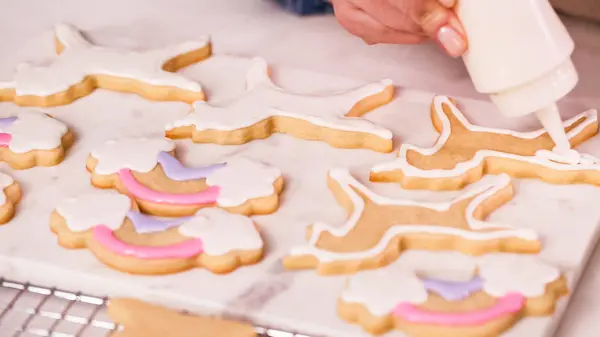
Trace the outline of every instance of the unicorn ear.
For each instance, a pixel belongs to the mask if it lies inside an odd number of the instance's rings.
[[[82,34],[77,28],[71,25],[67,24],[60,24],[55,27],[55,36],[58,43],[60,43],[61,47],[65,49],[76,48],[87,48],[93,46]]]
[[[250,69],[246,75],[246,90],[251,91],[259,85],[265,83],[272,83],[269,74],[269,70],[268,65],[265,59],[256,57],[252,61],[252,65]]]

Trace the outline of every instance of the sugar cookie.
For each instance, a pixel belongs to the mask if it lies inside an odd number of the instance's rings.
[[[483,221],[488,215],[513,197],[513,188],[507,175],[492,176],[468,187],[452,200],[444,202],[420,202],[411,200],[389,198],[377,194],[353,178],[346,169],[333,169],[329,175],[329,186],[338,201],[350,214],[346,223],[341,226],[333,226],[323,223],[317,223],[308,228],[308,245],[294,248],[284,260],[284,265],[290,269],[316,268],[320,274],[336,274],[381,267],[397,259],[403,250],[417,249],[426,250],[454,250],[474,255],[479,255],[492,252],[538,253],[541,245],[535,232],[529,229],[515,228],[507,225]]]
[[[324,141],[335,147],[342,148],[364,148],[382,152],[391,152],[393,147],[391,132],[362,118],[362,115],[391,101],[395,89],[390,80],[373,83],[342,93],[314,95],[291,93],[275,85],[269,77],[267,62],[258,58],[253,60],[253,65],[246,76],[247,92],[234,102],[220,105],[198,102],[194,103],[194,110],[188,117],[174,122],[166,126],[166,135],[170,138],[192,138],[193,142],[229,145],[243,144],[253,140],[266,138],[275,133],[285,133],[303,139]]]
[[[123,298],[109,300],[108,307],[108,316],[116,323],[124,328],[112,337],[164,337],[168,336],[187,337],[255,337],[256,333],[251,325],[227,320],[215,317],[206,317],[180,313],[174,310],[133,299]]]
[[[92,152],[87,161],[87,168],[92,174],[92,185],[102,188],[114,188],[133,197],[145,213],[162,216],[183,216],[193,214],[202,207],[217,206],[232,212],[248,215],[273,213],[278,207],[279,195],[283,188],[283,179],[279,170],[244,158],[236,158],[224,163],[216,164],[201,168],[186,168],[174,156],[175,145],[173,141],[164,138],[152,139],[142,139],[128,138],[108,142]]]
[[[197,267],[203,267],[215,273],[228,273],[242,266],[257,263],[262,258],[263,242],[253,221],[249,218],[242,215],[232,214],[217,208],[206,208],[199,211],[193,216],[184,218],[164,220],[155,218],[139,213],[134,202],[128,197],[114,191],[101,190],[65,200],[57,206],[51,217],[50,225],[53,232],[57,234],[60,245],[70,249],[87,248],[103,263],[120,271],[136,274],[165,274],[174,273]]]
[[[0,118],[0,158],[9,164],[12,168],[19,169],[27,169],[36,166],[51,166],[58,165],[64,158],[66,150],[71,146],[74,141],[74,135],[64,124],[40,111],[31,111],[25,110],[20,112],[16,116]]]
[[[418,264],[401,264],[371,271],[363,271],[349,278],[347,285],[338,302],[338,313],[346,321],[357,324],[372,334],[381,334],[393,329],[401,330],[411,337],[457,337],[470,336],[474,337],[497,336],[509,329],[520,320],[528,316],[547,316],[553,313],[558,299],[568,293],[566,281],[557,268],[548,265],[532,256],[504,255],[484,256],[473,261],[443,252],[431,259],[419,260]],[[453,275],[448,279],[440,269],[452,269]],[[457,279],[457,268],[451,268],[458,263],[464,277]]]
[[[120,92],[134,93],[151,100],[194,102],[205,98],[200,84],[174,72],[182,68],[205,59],[211,55],[211,45],[208,38],[202,38],[196,41],[191,41],[168,47],[140,52],[134,51],[121,51],[95,45],[88,41],[77,28],[67,24],[61,24],[55,27],[56,50],[59,55],[49,66],[38,66],[24,63],[18,66],[12,82],[0,83],[0,101],[10,101],[23,106],[56,106],[70,103],[93,92],[97,87]]]
[[[0,193],[0,225],[8,222],[14,217],[16,209],[16,205],[20,202],[21,196],[21,190],[19,185],[13,178],[6,174],[0,172],[0,189],[2,189],[2,193]]]
[[[554,143],[545,131],[522,132],[478,126],[470,124],[451,99],[444,96],[434,97],[432,108],[432,118],[435,128],[441,133],[434,147],[425,149],[408,144],[402,145],[397,160],[375,166],[371,173],[371,180],[381,182],[400,182],[404,188],[443,190],[454,190],[481,179],[482,175],[506,173],[517,178],[537,178],[550,183],[563,184],[581,183],[600,185],[600,160],[586,154],[580,154],[574,150],[563,154],[553,152]],[[597,111],[590,110],[568,120],[564,124],[572,146],[576,146],[598,133]]]

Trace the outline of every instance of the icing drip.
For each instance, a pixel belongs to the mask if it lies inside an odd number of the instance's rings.
[[[182,223],[188,220],[190,218],[182,218],[161,220],[154,217],[143,214],[136,211],[131,211],[127,213],[127,217],[131,220],[137,233],[141,234],[159,232],[167,230],[174,227],[178,226]]]
[[[208,45],[209,39],[205,38],[161,49],[150,50],[141,52],[126,52],[95,46],[84,38],[81,33],[73,26],[63,24],[57,26],[55,30],[56,37],[66,49],[48,66],[37,66],[29,64],[22,64],[17,67],[13,85],[18,95],[27,95],[46,96],[65,91],[84,80],[87,76],[96,75],[106,75],[132,79],[153,85],[174,87],[193,92],[201,92],[203,88],[196,82],[186,78],[180,74],[168,72],[162,69],[165,63],[177,56],[203,48]]]
[[[224,255],[233,251],[254,250],[262,249],[263,245],[263,241],[252,220],[245,216],[229,213],[221,209],[215,208],[204,208],[197,212],[195,216],[180,226],[179,229],[180,234],[188,237],[200,239],[203,243],[203,247],[204,253],[213,256],[219,256]]]
[[[167,152],[160,152],[157,159],[162,167],[167,177],[176,181],[186,181],[206,178],[217,170],[225,166],[225,164],[216,164],[201,168],[188,168],[182,165],[180,161]]]
[[[145,186],[139,183],[131,173],[130,169],[123,169],[119,171],[119,177],[125,188],[137,198],[148,201],[158,203],[182,205],[202,205],[214,203],[219,195],[219,187],[211,187],[203,191],[197,193],[181,194],[156,191]]]
[[[402,144],[397,158],[393,161],[377,165],[371,169],[374,173],[397,170],[401,170],[404,176],[432,178],[440,178],[460,176],[478,166],[488,157],[495,157],[511,159],[543,166],[560,171],[579,170],[600,170],[599,160],[587,155],[576,155],[574,151],[563,152],[559,153],[545,150],[538,151],[535,156],[524,156],[490,150],[479,150],[472,159],[458,164],[453,169],[431,169],[427,170],[418,168],[407,161],[407,153],[411,150],[426,156],[432,156],[441,150],[448,140],[452,131],[450,122],[443,110],[444,105],[448,106],[455,118],[470,131],[492,133],[508,135],[523,139],[534,139],[544,134],[546,130],[541,130],[530,132],[520,132],[503,129],[497,129],[474,125],[470,123],[448,97],[442,96],[436,96],[433,103],[435,112],[442,124],[441,129],[442,131],[435,145],[430,148],[422,148],[409,144]],[[569,127],[583,119],[585,120],[571,129],[567,134],[567,138],[571,139],[577,136],[587,127],[598,121],[596,110],[589,110],[568,120],[563,123],[564,127]]]
[[[520,311],[523,307],[525,303],[525,298],[522,294],[511,293],[500,299],[493,307],[486,309],[478,310],[462,313],[450,313],[429,311],[418,308],[412,304],[408,303],[401,303],[393,310],[393,314],[409,322],[417,324],[426,324],[446,326],[464,326],[481,325],[506,315]]]
[[[137,172],[144,173],[151,171],[157,166],[159,155],[163,152],[169,152],[175,150],[175,143],[169,139],[163,138],[154,139],[136,138],[127,138],[123,139],[108,141],[91,153],[91,156],[98,161],[94,170],[97,174],[108,175],[117,173],[123,169],[129,169]]]
[[[6,174],[2,173],[0,173],[0,189],[2,190],[0,193],[0,205],[2,205],[6,204],[7,199],[4,190],[6,188],[14,183],[14,181],[12,177]]]
[[[217,201],[220,206],[227,207],[233,207],[241,205],[247,201],[253,199],[270,196],[276,194],[274,186],[275,182],[281,177],[281,173],[278,169],[271,167],[243,158],[236,158],[228,161],[226,165],[208,176],[206,183],[210,186],[219,187],[219,193]]]
[[[93,233],[94,239],[100,244],[114,253],[125,256],[129,256],[141,259],[159,259],[182,258],[190,258],[198,255],[203,252],[201,240],[190,240],[177,244],[166,246],[142,246],[132,245],[124,242],[115,237],[111,229],[102,225],[94,226]]]
[[[78,197],[66,199],[56,207],[56,212],[64,218],[69,229],[74,232],[81,232],[89,230],[99,224],[103,225],[112,230],[116,230],[122,225],[125,218],[131,207],[131,200],[126,196],[113,191],[106,190],[99,190],[92,193],[82,195]]]
[[[19,153],[25,153],[34,150],[52,150],[61,146],[62,142],[62,137],[68,132],[68,128],[63,124],[55,119],[48,116],[43,112],[32,110],[25,110],[20,112],[17,117],[4,118],[0,124],[0,133],[11,136],[3,136],[2,144],[6,144],[12,152]]]
[[[446,300],[449,301],[455,301],[467,298],[470,294],[481,290],[483,283],[480,277],[475,277],[473,280],[465,282],[454,282],[431,279],[424,279],[423,282],[425,288],[438,294]]]
[[[246,78],[248,92],[232,104],[220,106],[212,105],[199,101],[194,104],[194,111],[187,117],[165,126],[167,130],[187,126],[194,126],[197,131],[210,130],[230,131],[248,127],[275,116],[287,117],[303,120],[315,125],[339,130],[372,134],[385,139],[393,139],[391,131],[378,126],[362,118],[345,116],[356,103],[366,98],[383,92],[387,87],[393,85],[390,80],[369,84],[347,92],[328,95],[303,95],[287,92],[273,83],[268,75],[268,66],[264,59],[256,58]]]

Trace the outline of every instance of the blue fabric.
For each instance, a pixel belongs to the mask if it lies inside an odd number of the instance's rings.
[[[324,0],[275,0],[279,3],[287,10],[294,13],[301,15],[306,15],[324,13],[328,13],[332,12],[332,7],[330,3]]]

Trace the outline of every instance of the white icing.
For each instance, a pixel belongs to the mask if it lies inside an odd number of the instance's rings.
[[[415,251],[408,251],[403,253],[397,264],[403,268],[407,268],[415,271],[420,278],[440,280],[451,282],[465,282],[470,281],[477,275],[477,263],[474,257],[459,252],[449,251],[441,253],[437,252]]]
[[[141,138],[123,138],[123,139],[108,141],[91,153],[91,156],[98,161],[94,171],[98,174],[107,175],[118,173],[122,169],[129,169],[137,172],[144,173],[151,171],[157,164],[157,159],[160,152],[168,152],[175,149],[175,143],[169,139],[163,138],[155,138],[151,139]]]
[[[14,85],[17,95],[27,95],[46,96],[65,91],[72,86],[81,82],[86,76],[95,75],[107,75],[134,79],[148,84],[162,86],[169,86],[195,92],[202,92],[200,84],[177,73],[168,72],[163,70],[163,65],[169,60],[177,56],[205,47],[209,42],[209,38],[201,38],[196,41],[191,41],[168,47],[140,52],[130,51],[120,51],[94,45],[85,39],[77,29],[71,25],[61,24],[56,27],[55,32],[56,38],[65,46],[65,50],[49,66],[37,66],[29,64],[18,65],[14,80]]]
[[[2,189],[2,193],[0,193],[0,206],[6,204],[7,199],[4,190],[6,188],[14,183],[14,179],[10,176],[6,174],[2,173],[0,173],[0,189]]]
[[[400,234],[423,233],[452,235],[475,241],[508,238],[520,238],[526,240],[538,240],[538,235],[533,230],[521,228],[512,228],[508,225],[484,222],[474,218],[474,212],[478,205],[510,183],[509,175],[488,176],[478,182],[467,187],[459,196],[448,202],[422,202],[403,199],[395,199],[382,196],[375,193],[352,177],[346,169],[335,169],[330,172],[330,177],[336,181],[350,198],[353,204],[353,211],[345,224],[339,228],[323,223],[314,223],[308,245],[292,249],[291,256],[311,255],[323,262],[329,262],[343,260],[355,260],[373,257],[383,252],[391,240]],[[363,199],[355,190],[357,190],[367,198],[380,205],[417,206],[438,211],[448,210],[453,204],[470,198],[475,197],[468,206],[465,213],[466,220],[471,229],[480,231],[474,232],[450,227],[430,225],[415,225],[405,224],[389,228],[376,246],[367,250],[358,252],[338,253],[316,248],[321,233],[326,232],[337,237],[344,237],[354,228],[360,219],[365,208],[365,203]],[[487,232],[482,230],[493,230]]]
[[[89,230],[98,225],[103,225],[113,230],[118,229],[123,223],[127,213],[131,208],[131,200],[126,196],[110,190],[98,190],[92,193],[81,195],[77,197],[69,198],[61,202],[56,208],[57,213],[64,218],[69,229],[74,232],[81,232]]]
[[[221,256],[233,251],[258,250],[263,247],[263,241],[252,220],[248,217],[236,214],[233,214],[218,208],[204,208],[197,212],[195,216],[179,227],[180,234],[189,237],[197,238],[201,239],[203,247],[203,252],[212,256]]]
[[[247,90],[246,94],[233,103],[221,106],[211,105],[205,102],[194,102],[194,110],[188,117],[174,122],[166,126],[167,130],[187,126],[195,126],[196,131],[211,130],[230,131],[251,126],[271,117],[278,116],[294,118],[307,121],[315,125],[339,130],[372,134],[385,139],[393,139],[391,131],[378,126],[362,118],[345,116],[356,103],[367,97],[380,93],[392,84],[391,80],[384,80],[380,82],[369,84],[347,92],[328,95],[303,95],[287,92],[273,83],[268,74],[267,64],[265,60],[257,58],[247,76]]]
[[[468,129],[475,132],[483,132],[509,135],[523,139],[534,139],[544,134],[546,130],[540,130],[529,132],[519,132],[510,130],[490,128],[471,124],[449,98],[444,96],[436,96],[434,100],[434,111],[442,123],[442,131],[435,145],[430,148],[422,148],[408,144],[402,144],[397,158],[393,161],[377,165],[371,170],[375,172],[384,172],[396,170],[401,170],[405,176],[433,178],[455,177],[461,175],[478,166],[488,157],[495,157],[511,159],[543,166],[555,170],[600,170],[600,160],[588,155],[581,156],[582,160],[573,161],[572,155],[556,153],[549,155],[550,151],[538,151],[535,156],[523,156],[490,150],[479,150],[471,160],[457,164],[453,169],[432,169],[424,170],[411,165],[407,160],[407,153],[411,150],[426,156],[431,156],[437,153],[448,140],[452,131],[450,122],[443,110],[443,105],[447,105],[451,110],[453,115]],[[584,121],[572,129],[567,134],[568,139],[572,139],[582,132],[588,126],[597,122],[597,110],[589,110],[564,122],[565,127],[571,126],[584,117]]]
[[[40,111],[24,110],[17,115],[18,119],[10,125],[4,127],[0,127],[0,133],[6,133],[11,135],[11,140],[8,147],[12,152],[19,153],[25,153],[34,150],[52,150],[61,146],[62,142],[62,137],[67,133],[68,129],[64,124]]]
[[[546,291],[546,285],[556,280],[560,277],[560,271],[556,268],[548,265],[533,256],[523,255],[505,255],[492,255],[482,257],[479,261],[479,274],[485,282],[484,287],[485,292],[495,297],[502,297],[512,292],[516,292],[528,297],[533,297],[542,296]]]
[[[381,268],[375,270],[363,271],[356,274],[348,279],[346,287],[341,295],[341,299],[347,303],[359,303],[366,307],[372,315],[379,316],[384,316],[390,314],[395,307],[400,303],[406,303],[421,304],[428,300],[428,293],[423,283],[419,278],[414,271],[409,268]]]
[[[281,173],[277,168],[271,167],[243,158],[236,158],[227,162],[225,166],[217,170],[206,178],[206,183],[210,186],[219,186],[219,195],[216,202],[221,206],[226,207],[232,207],[241,205],[251,199],[270,196],[276,193],[273,185],[277,179],[281,178]]]

